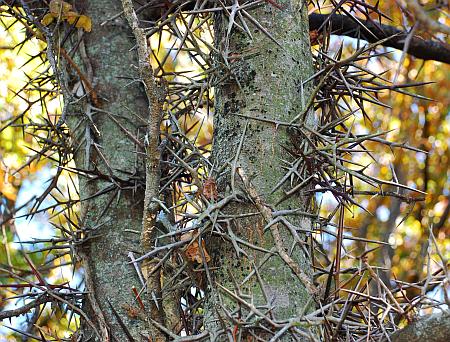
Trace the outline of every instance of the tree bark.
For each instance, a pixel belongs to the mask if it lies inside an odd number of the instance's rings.
[[[227,231],[259,248],[241,247],[248,257],[242,259],[229,241],[216,236],[210,239],[208,249],[212,255],[213,285],[207,294],[204,325],[212,337],[224,340],[237,333],[244,337],[251,332],[266,337],[261,328],[243,328],[238,322],[248,314],[248,308],[232,321],[226,318],[243,308],[229,292],[242,296],[258,308],[270,309],[277,320],[289,320],[306,312],[316,291],[312,282],[312,269],[305,242],[312,224],[308,216],[285,217],[295,227],[302,241],[297,241],[286,225],[276,224],[278,235],[272,226],[265,229],[275,210],[296,209],[311,213],[310,199],[300,191],[285,200],[285,191],[301,182],[296,177],[280,183],[294,159],[293,154],[287,147],[307,149],[307,144],[299,140],[294,128],[288,130],[280,123],[288,122],[302,112],[308,102],[311,91],[302,85],[313,73],[308,31],[308,17],[302,1],[279,1],[284,9],[266,5],[250,12],[252,18],[268,30],[273,37],[252,28],[253,40],[234,28],[228,36],[228,21],[222,16],[215,21],[216,46],[228,62],[222,64],[218,56],[218,65],[227,81],[219,83],[215,89],[215,136],[212,154],[215,165],[232,165],[217,177],[218,188],[223,198],[231,193],[237,196],[222,212],[234,217],[220,224]],[[92,179],[80,177],[81,210],[80,223],[90,238],[77,251],[83,262],[86,278],[87,299],[84,308],[92,322],[82,321],[82,340],[117,341],[148,340],[149,327],[132,291],[132,287],[141,288],[137,273],[127,258],[128,251],[138,251],[142,219],[143,188],[134,183],[143,176],[144,165],[136,155],[138,130],[145,127],[148,104],[139,82],[129,82],[138,77],[136,52],[130,52],[134,45],[129,27],[121,17],[100,26],[101,22],[116,15],[121,9],[120,0],[97,0],[76,3],[93,21],[93,32],[84,36],[85,57],[77,50],[75,59],[89,77],[90,72],[86,62],[92,66],[92,82],[100,102],[99,108],[92,108],[85,100],[75,101],[68,106],[68,123],[79,145],[74,157],[78,168],[103,176]],[[408,338],[409,342],[419,340],[431,327],[443,330],[442,334],[434,334],[432,342],[448,340],[448,314],[419,321],[393,335],[393,340],[401,342],[403,334],[415,334],[419,339]],[[314,126],[312,114],[307,114],[306,121],[296,123]],[[294,262],[297,268],[288,264],[283,252]],[[288,331],[280,340],[292,341]],[[75,48],[80,42],[73,40],[70,45]],[[303,170],[302,179],[308,178],[307,170]],[[261,252],[261,248],[271,250],[270,254]],[[91,326],[97,327],[97,335]]]
[[[445,342],[450,341],[450,312],[447,311],[442,313],[429,315],[429,316],[419,318],[417,321],[410,324],[403,329],[399,330],[390,336],[390,341],[395,342],[420,342],[424,341],[431,342]]]
[[[272,210],[291,209],[310,210],[309,199],[300,193],[282,202],[289,180],[280,187],[275,188],[285,174],[286,162],[293,159],[285,147],[292,146],[293,135],[283,126],[274,122],[288,122],[303,110],[309,96],[309,89],[303,89],[302,84],[312,73],[312,56],[310,51],[306,7],[302,9],[302,1],[278,1],[283,7],[283,11],[268,4],[248,13],[260,24],[268,30],[276,42],[260,30],[251,29],[253,40],[248,35],[233,28],[227,37],[229,21],[221,15],[215,18],[215,34],[216,46],[229,64],[229,68],[220,60],[221,76],[228,75],[227,81],[220,83],[215,89],[214,139],[212,153],[215,165],[233,164],[228,170],[217,178],[219,191],[224,197],[231,193],[245,193],[242,203],[231,203],[224,210],[225,214],[240,215],[257,212],[261,214],[237,218],[228,222],[233,234],[257,246],[274,252],[265,262],[266,253],[243,247],[249,258],[238,256],[232,245],[218,238],[211,240],[212,261],[211,266],[214,271],[214,282],[223,286],[236,293],[240,292],[251,297],[248,301],[256,306],[270,308],[277,319],[288,319],[298,316],[305,308],[311,296],[307,289],[282,258],[279,250],[273,250],[277,238],[281,238],[282,248],[289,253],[294,241],[286,226],[276,225],[281,236],[276,237],[271,229],[264,230]],[[217,338],[221,329],[223,335],[236,334],[239,329],[230,322],[224,328],[224,320],[229,312],[235,312],[239,306],[231,297],[220,290],[210,291],[205,320],[207,329]],[[311,268],[310,261],[301,244],[297,243],[290,256],[311,283]],[[311,229],[311,223],[307,217],[287,218],[299,229]],[[255,273],[246,281],[246,276],[257,268],[263,282],[259,282]],[[308,124],[312,124],[312,118],[307,117]],[[242,336],[251,332],[242,330]],[[306,235],[299,232],[303,240]],[[242,319],[247,315],[243,311]],[[239,289],[234,288],[239,283]]]
[[[84,307],[100,332],[102,340],[127,341],[133,339],[139,342],[148,328],[142,318],[142,312],[134,297],[132,290],[133,285],[139,291],[142,287],[136,272],[127,255],[129,251],[139,251],[139,238],[142,222],[142,211],[143,189],[135,184],[138,179],[143,177],[143,165],[136,153],[136,142],[130,135],[138,136],[138,129],[144,132],[145,120],[148,110],[148,104],[139,82],[132,81],[138,79],[137,56],[136,51],[131,51],[134,45],[131,32],[125,20],[121,17],[100,26],[102,22],[121,11],[122,7],[120,0],[77,1],[77,9],[91,18],[93,22],[92,32],[84,35],[83,39],[86,55],[82,56],[78,41],[74,40],[69,48],[78,46],[74,59],[87,75],[91,72],[86,64],[92,64],[92,82],[100,102],[100,109],[92,108],[84,101],[73,101],[68,108],[68,122],[75,138],[79,143],[79,147],[74,156],[77,167],[103,177],[96,178],[80,177],[81,217],[82,228],[88,233],[89,240],[79,247],[78,253],[82,258],[88,293]],[[82,325],[83,341],[94,335],[92,327],[84,321]]]

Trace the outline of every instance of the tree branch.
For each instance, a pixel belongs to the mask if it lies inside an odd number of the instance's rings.
[[[382,44],[382,46],[391,47],[399,50],[403,50],[408,33],[392,26],[377,23],[374,21],[366,21],[358,18],[358,23],[354,18],[347,16],[335,14],[331,15],[314,13],[309,15],[309,24],[310,30],[318,30],[326,21],[331,23],[331,30],[332,34],[363,39],[370,43],[374,43],[380,40],[393,37]],[[448,44],[433,40],[427,40],[417,36],[413,36],[408,48],[407,53],[417,58],[425,60],[432,60],[450,64],[450,45]],[[149,20],[157,21],[160,16],[165,16],[176,10],[175,6],[170,7],[165,13],[164,10],[165,6],[159,6],[162,8],[152,6],[159,9],[151,12]],[[0,5],[17,5],[15,0],[0,0]],[[26,3],[39,3],[39,1],[33,0],[27,0]],[[184,10],[190,10],[191,6],[189,4],[183,7]],[[143,8],[149,7],[147,3]]]
[[[395,342],[417,342],[421,341],[434,342],[445,342],[450,341],[450,311],[443,312],[445,313],[434,314],[421,318],[405,327],[404,329],[399,330],[390,336],[390,341]]]
[[[314,13],[309,15],[309,22],[310,30],[318,30],[327,20],[331,25],[331,34],[340,35],[367,40],[370,44],[390,37],[392,38],[384,42],[383,46],[391,47],[396,49],[403,50],[408,33],[392,26],[380,24],[370,21],[359,20],[360,24],[352,18],[348,16],[334,14],[330,16],[325,14]],[[450,45],[432,40],[426,40],[417,36],[413,36],[408,48],[407,53],[415,57],[425,60],[433,60],[445,63],[450,65]]]
[[[158,208],[158,204],[154,203],[154,199],[159,197],[160,176],[160,151],[158,150],[162,112],[163,96],[159,96],[158,91],[150,61],[149,55],[150,51],[144,29],[139,26],[139,20],[134,9],[132,0],[122,0],[124,15],[128,22],[131,28],[136,41],[139,61],[139,70],[141,81],[144,86],[146,95],[149,102],[149,112],[147,124],[147,130],[145,142],[146,158],[146,184],[144,200],[143,222],[141,236],[141,246],[145,251],[152,250],[156,235],[156,231],[155,227]],[[152,258],[144,261],[142,265],[142,270],[146,280],[147,292],[150,298],[155,299],[151,304],[150,315],[149,319],[158,329],[152,326],[152,340],[159,342],[165,341],[166,339],[159,325],[164,326],[164,313],[162,309],[161,270],[157,268],[158,263],[157,259]]]
[[[54,300],[49,296],[44,294],[40,296],[36,299],[20,307],[14,309],[3,311],[0,312],[0,321],[5,319],[7,318],[16,317],[25,314],[29,313],[32,309],[37,307],[45,303],[50,302]]]

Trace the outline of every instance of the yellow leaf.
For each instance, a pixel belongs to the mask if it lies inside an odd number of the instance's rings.
[[[54,17],[51,13],[47,13],[43,18],[41,21],[41,22],[44,26],[48,26],[49,25],[54,21]]]
[[[60,0],[51,0],[49,6],[50,12],[56,17],[60,15],[64,15],[72,9],[72,5],[64,1]]]
[[[0,184],[0,194],[11,201],[15,201],[17,196],[17,189],[10,183],[2,183],[4,184]]]
[[[32,31],[33,36],[37,37],[36,38],[45,42],[46,40],[44,36],[39,30],[34,30],[36,31]]]
[[[77,13],[72,11],[68,11],[63,17],[65,19],[66,19],[69,24],[72,24],[76,22],[77,18],[78,18],[81,16]]]
[[[81,28],[85,30],[83,31],[90,32],[91,32],[92,28],[92,23],[91,18],[85,15],[80,15],[80,16],[75,26],[78,28]]]

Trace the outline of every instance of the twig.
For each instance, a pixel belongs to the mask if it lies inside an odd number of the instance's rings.
[[[162,98],[158,96],[156,83],[153,75],[153,71],[150,62],[149,49],[144,29],[139,27],[139,21],[133,7],[132,0],[122,0],[122,4],[125,16],[131,28],[136,41],[138,54],[140,78],[144,86],[146,95],[149,102],[149,113],[147,125],[147,130],[145,142],[146,152],[146,182],[144,200],[144,207],[141,238],[141,245],[144,250],[151,249],[156,233],[155,228],[157,213],[159,206],[152,198],[159,198],[160,176],[160,152],[158,148],[160,131],[160,124],[162,116]],[[147,277],[147,291],[150,296],[157,297],[161,301],[161,281],[160,268],[155,272],[153,260],[145,260],[142,266],[144,275]],[[161,305],[157,302],[152,302],[151,307],[151,317],[158,322],[164,322],[163,317],[160,311]],[[164,339],[160,329],[156,330],[154,328],[155,340]]]

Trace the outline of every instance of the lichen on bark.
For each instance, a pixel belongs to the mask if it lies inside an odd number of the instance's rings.
[[[310,199],[305,195],[299,194],[277,204],[284,196],[286,184],[276,189],[277,183],[284,177],[286,164],[293,159],[288,150],[292,145],[292,136],[281,123],[288,122],[302,111],[308,99],[308,88],[304,89],[300,84],[312,75],[312,59],[309,43],[306,10],[299,1],[281,1],[282,10],[268,4],[250,11],[250,15],[272,35],[273,39],[259,29],[251,30],[252,37],[234,27],[227,36],[229,21],[221,14],[215,17],[215,34],[216,46],[226,61],[216,58],[222,76],[228,75],[227,81],[221,82],[215,89],[214,141],[212,151],[213,160],[217,166],[234,161],[241,138],[243,143],[235,166],[243,171],[264,203],[265,207],[276,209],[291,209],[298,208],[304,211],[310,210]],[[232,290],[236,284],[246,283],[240,289],[254,305],[267,305],[279,319],[293,318],[302,313],[311,295],[276,252],[265,261],[266,253],[244,248],[249,257],[237,256],[231,243],[224,246],[222,239],[218,238],[209,241],[213,259],[211,266],[214,271],[214,281]],[[260,247],[273,251],[274,239],[269,229],[263,230],[268,221],[258,214],[233,220],[231,224],[234,234]],[[221,321],[226,315],[222,309],[232,312],[240,307],[231,297],[221,293],[221,299],[213,295],[207,304],[206,327],[213,331],[223,328]],[[246,193],[245,186],[237,174],[229,170],[218,177],[218,186],[221,194],[230,192],[230,177],[235,176],[236,187]],[[304,243],[301,247],[298,243],[290,255],[303,271],[311,275],[311,267]],[[248,195],[242,203],[231,204],[224,209],[225,213],[236,215],[259,211]],[[285,226],[280,231],[284,248],[289,252],[294,240]],[[306,217],[289,218],[298,228],[311,229],[311,221]],[[256,264],[265,287],[263,292],[255,274],[245,281],[246,276],[254,269]],[[311,124],[312,118],[308,115],[306,124]],[[307,236],[301,235],[306,242]]]
[[[109,338],[125,342],[128,338],[118,319],[117,314],[133,338],[138,342],[148,329],[145,321],[130,314],[130,308],[139,309],[132,291],[132,287],[141,288],[137,275],[127,256],[129,251],[139,251],[139,237],[142,221],[142,207],[143,193],[134,192],[134,184],[144,173],[143,164],[136,153],[136,143],[125,134],[123,129],[134,135],[144,131],[145,116],[148,111],[148,104],[139,82],[130,82],[133,78],[138,79],[136,52],[131,51],[134,45],[129,27],[123,18],[118,18],[101,26],[102,22],[116,15],[121,8],[121,2],[117,0],[101,0],[97,1],[78,1],[76,6],[93,20],[92,32],[84,35],[83,41],[93,72],[92,82],[101,102],[101,108],[91,108],[91,120],[86,114],[87,103],[82,99],[69,104],[67,122],[79,146],[74,155],[77,167],[81,169],[87,166],[90,171],[98,170],[98,174],[109,176],[91,179],[80,177],[79,191],[82,199],[80,221],[89,238],[78,250],[84,264],[85,269],[89,271],[91,278],[86,289],[88,293],[84,305],[84,309],[97,326],[102,324],[95,320],[98,312],[92,307],[94,299],[104,317],[109,331]],[[84,335],[82,341],[95,336],[89,324],[83,321],[81,331]],[[80,54],[80,49],[76,49],[74,60],[85,73],[86,67]],[[67,50],[80,44],[75,35],[71,35]],[[92,128],[93,124],[98,132],[97,136]]]

